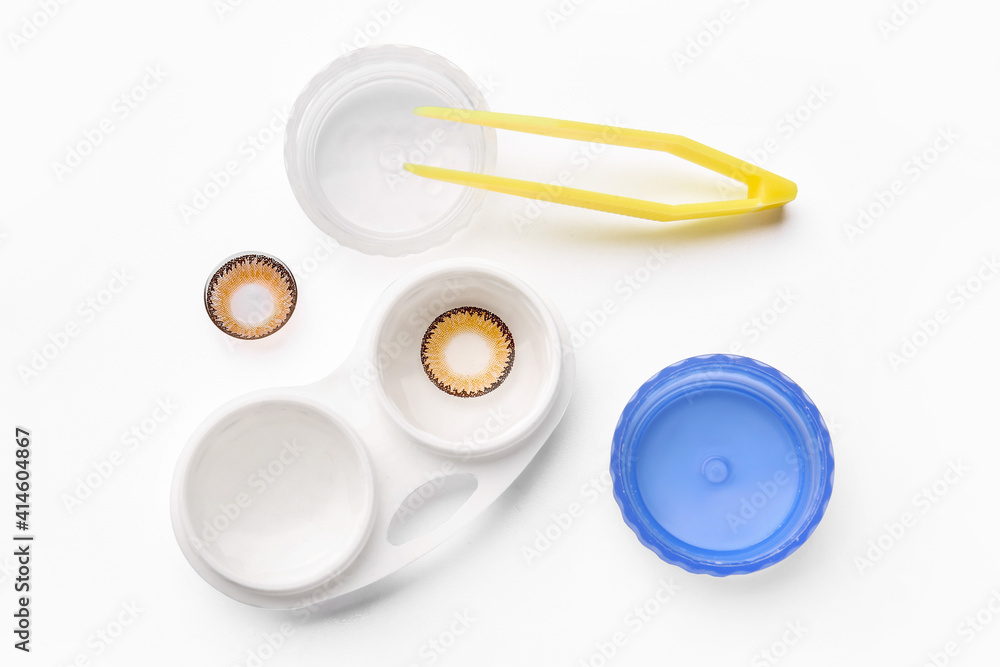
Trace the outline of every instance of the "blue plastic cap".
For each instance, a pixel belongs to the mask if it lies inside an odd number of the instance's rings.
[[[664,560],[692,572],[722,576],[755,572],[788,557],[813,533],[823,515],[832,493],[834,463],[829,432],[816,406],[798,385],[775,369],[751,358],[730,355],[709,355],[690,358],[667,367],[643,384],[625,407],[615,431],[611,459],[614,494],[626,522],[642,543]]]

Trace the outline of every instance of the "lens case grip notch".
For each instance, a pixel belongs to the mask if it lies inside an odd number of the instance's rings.
[[[358,590],[387,576],[442,543],[488,507],[522,472],[560,421],[570,397],[574,367],[567,331],[548,303],[523,282],[495,265],[477,260],[451,260],[428,265],[400,279],[383,294],[359,337],[360,344],[341,367],[317,383],[302,387],[258,391],[230,402],[212,413],[192,436],[177,465],[172,488],[172,517],[175,534],[186,558],[205,580],[230,597],[255,606],[292,609],[324,602]],[[428,378],[420,361],[420,344],[431,321],[449,309],[469,305],[492,312],[510,327],[518,355],[504,380],[490,393],[470,399],[447,394]],[[388,538],[393,517],[421,513],[422,507],[404,505],[420,487],[455,476],[473,476],[476,486],[454,513],[395,545]]]

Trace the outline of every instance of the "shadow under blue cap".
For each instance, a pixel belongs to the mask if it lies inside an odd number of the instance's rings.
[[[716,354],[689,358],[665,368],[643,384],[626,405],[615,431],[610,464],[614,493],[625,521],[641,541],[662,559],[692,572],[721,576],[750,573],[767,567],[789,556],[812,534],[822,517],[832,493],[834,463],[829,432],[818,409],[801,388],[778,370],[748,357]]]

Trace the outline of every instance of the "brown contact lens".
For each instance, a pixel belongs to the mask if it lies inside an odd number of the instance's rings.
[[[514,340],[506,324],[496,315],[484,309],[471,306],[464,306],[447,311],[436,318],[427,329],[421,344],[421,361],[428,377],[440,390],[457,397],[478,397],[491,392],[502,384],[510,372],[515,356]],[[453,347],[473,348],[463,354],[462,350],[452,351]],[[462,343],[461,337],[479,339]]]
[[[297,297],[297,288],[294,278],[288,268],[276,258],[261,253],[246,253],[229,258],[215,272],[207,282],[205,290],[205,304],[207,312],[215,325],[224,332],[234,337],[249,340],[263,338],[277,331],[288,321],[294,310]]]

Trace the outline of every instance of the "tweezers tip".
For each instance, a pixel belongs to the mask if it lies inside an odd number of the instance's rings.
[[[430,106],[419,106],[414,108],[413,112],[415,115],[429,117],[439,117],[441,113],[444,109],[442,107]]]

